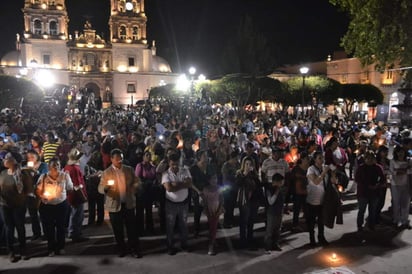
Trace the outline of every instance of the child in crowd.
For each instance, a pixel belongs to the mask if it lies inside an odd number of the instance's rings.
[[[277,173],[272,176],[271,180],[268,180],[268,183],[265,188],[265,195],[267,222],[265,235],[264,239],[266,254],[270,254],[272,250],[281,251],[279,244],[280,233],[282,220],[282,215],[284,200],[284,192],[283,194],[282,189],[284,178],[281,174]]]
[[[218,224],[219,220],[219,216],[223,213],[224,209],[223,208],[223,195],[217,183],[217,175],[212,175],[209,180],[209,184],[204,188],[202,193],[204,205],[204,211],[207,216],[208,220],[209,232],[209,244],[208,255],[212,256],[216,255],[215,248],[215,242]]]

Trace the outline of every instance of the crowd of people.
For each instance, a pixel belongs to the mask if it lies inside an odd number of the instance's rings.
[[[331,227],[342,222],[341,195],[348,191],[356,191],[359,208],[357,222],[357,231],[374,230],[376,225],[382,222],[381,215],[388,188],[391,194],[392,225],[400,229],[410,229],[409,216],[411,185],[411,154],[412,144],[409,130],[379,122],[370,121],[363,123],[331,116],[322,121],[310,115],[291,116],[286,112],[260,112],[250,113],[193,102],[161,101],[154,105],[147,102],[145,106],[97,110],[63,113],[53,112],[54,118],[30,106],[21,111],[9,110],[0,114],[0,156],[3,170],[0,175],[0,240],[7,248],[11,262],[30,258],[30,252],[26,247],[25,216],[29,214],[33,241],[47,240],[47,256],[65,255],[65,242],[68,237],[75,243],[87,241],[82,232],[86,203],[88,212],[88,226],[103,225],[106,209],[120,256],[142,257],[138,237],[155,233],[156,229],[166,234],[167,253],[173,255],[177,252],[174,233],[178,228],[181,250],[189,250],[188,214],[194,212],[193,236],[198,238],[201,231],[201,214],[207,215],[209,238],[208,255],[216,255],[216,234],[222,218],[221,229],[239,226],[240,248],[257,248],[253,230],[259,214],[259,208],[263,208],[266,227],[263,246],[266,253],[281,250],[280,241],[283,214],[292,214],[292,232],[308,231],[310,246],[329,244],[324,234],[324,226]],[[156,204],[159,218],[154,218],[152,210]],[[389,146],[394,146],[393,157],[388,156]],[[235,208],[239,208],[239,220],[235,221]],[[364,225],[366,207],[369,213]],[[301,224],[302,216],[306,225]]]

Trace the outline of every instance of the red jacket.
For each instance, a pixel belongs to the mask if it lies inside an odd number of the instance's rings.
[[[80,169],[79,165],[74,164],[72,165],[67,165],[64,167],[64,171],[68,172],[75,188],[80,187],[80,191],[82,191],[85,195],[87,198],[87,194],[86,187],[83,175]],[[75,196],[74,192],[76,191],[72,191],[67,194],[67,199],[70,205],[75,206],[79,205],[79,204],[78,200],[77,202]]]

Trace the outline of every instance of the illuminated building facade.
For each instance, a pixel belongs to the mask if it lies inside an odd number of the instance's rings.
[[[23,11],[24,21],[24,31],[23,36],[17,35],[16,42],[16,50],[3,56],[1,63],[4,72],[11,75],[17,75],[35,79],[40,75],[48,75],[49,84],[53,83],[84,88],[92,91],[104,101],[110,101],[115,104],[130,104],[138,100],[147,98],[149,89],[162,83],[174,83],[178,76],[172,73],[170,66],[164,59],[156,55],[156,47],[154,41],[149,48],[146,37],[146,27],[147,19],[145,12],[144,0],[111,0],[109,24],[110,30],[110,40],[106,41],[98,35],[90,22],[85,22],[83,31],[77,31],[72,35],[68,33],[69,17],[64,0],[25,0]]]

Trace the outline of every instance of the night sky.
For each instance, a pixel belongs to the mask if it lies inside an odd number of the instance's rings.
[[[340,39],[347,30],[348,20],[347,16],[329,3],[328,0],[291,0],[287,1],[269,0],[145,0],[146,14],[148,18],[147,37],[149,43],[155,39],[158,50],[158,55],[163,57],[169,61],[174,72],[186,72],[191,65],[195,66],[199,72],[211,77],[217,73],[216,66],[222,50],[230,34],[236,31],[241,17],[248,13],[259,30],[268,40],[273,49],[276,65],[301,63],[325,60],[328,55],[339,49]],[[69,29],[71,35],[76,30],[82,30],[86,17],[90,20],[94,28],[108,41],[108,21],[110,0],[66,0],[70,20]],[[0,56],[14,49],[15,33],[23,34],[23,17],[21,9],[24,5],[24,0],[3,0],[0,12],[0,31],[3,41],[0,45]]]

